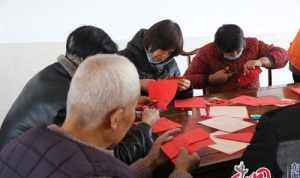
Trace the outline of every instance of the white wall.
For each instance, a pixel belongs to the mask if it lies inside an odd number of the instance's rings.
[[[247,0],[249,1],[231,0],[224,1],[218,0],[201,1],[163,0],[153,0],[149,1],[141,0],[131,0],[125,1],[111,0],[107,1],[101,0],[89,0],[85,1],[67,0],[51,0],[47,1],[35,0],[28,0],[24,1],[16,0],[0,0],[0,80],[1,84],[0,91],[0,122],[24,85],[34,74],[47,65],[55,61],[56,56],[64,52],[64,42],[67,35],[75,28],[80,25],[87,24],[95,25],[101,27],[111,35],[113,39],[119,42],[121,49],[125,43],[141,27],[148,27],[152,24],[162,19],[170,18],[177,22],[181,25],[185,38],[185,49],[192,49],[212,40],[216,28],[225,23],[235,23],[240,25],[244,29],[246,34],[252,36],[257,36],[266,41],[286,48],[300,26],[300,0],[294,0],[279,1],[273,0]],[[291,76],[287,69],[274,71],[274,84],[280,84],[291,82]],[[179,58],[180,67],[182,71],[186,68],[185,59]],[[262,84],[266,84],[266,76],[261,76]]]

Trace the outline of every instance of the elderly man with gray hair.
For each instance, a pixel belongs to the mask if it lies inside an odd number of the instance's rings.
[[[175,129],[165,133],[158,137],[146,157],[135,162],[130,167],[113,157],[111,149],[114,144],[118,144],[123,138],[131,126],[135,119],[135,109],[140,93],[140,87],[137,70],[126,58],[115,55],[96,55],[85,60],[78,68],[72,80],[67,98],[67,113],[65,121],[62,126],[52,125],[45,127],[34,128],[7,144],[0,153],[0,173],[1,177],[18,178],[25,177],[42,178],[46,177],[55,178],[79,177],[116,178],[144,178],[151,177],[152,170],[159,165],[163,163],[164,159],[159,146],[166,141],[172,139],[172,135],[179,131]],[[186,150],[182,150],[175,163],[175,169],[169,177],[176,178],[174,177],[187,178],[192,176],[188,172],[190,167],[198,163],[199,159],[198,154],[189,155]],[[158,111],[154,109],[147,109],[144,114],[156,120],[159,116]]]
[[[115,43],[105,31],[97,27],[88,25],[79,27],[70,33],[67,39],[65,54],[58,57],[57,61],[41,70],[30,79],[12,105],[4,119],[0,131],[0,150],[13,139],[30,129],[42,126],[46,126],[54,123],[61,126],[66,117],[66,101],[69,88],[72,78],[79,65],[88,57],[98,54],[112,54],[116,53],[118,49]],[[151,131],[152,120],[144,116],[141,120],[142,122],[130,129],[124,139],[118,144],[113,147],[115,157],[128,164],[132,163],[146,155],[150,149],[153,141]],[[105,87],[105,85],[98,84],[97,87]]]

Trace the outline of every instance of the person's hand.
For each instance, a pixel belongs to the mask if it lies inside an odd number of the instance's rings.
[[[142,88],[142,90],[147,92],[148,90],[148,85],[149,81],[155,81],[152,79],[144,79],[140,80],[141,90]]]
[[[198,164],[199,164],[200,160],[200,159],[199,155],[195,152],[191,155],[190,156],[186,149],[182,149],[179,154],[175,162],[175,169],[179,171],[183,171],[187,172],[193,167]]]
[[[244,65],[244,74],[246,74],[250,71],[248,70],[253,70],[257,67],[265,67],[267,68],[271,67],[271,62],[268,57],[262,57],[256,60],[251,60],[247,61]]]
[[[262,67],[262,62],[259,60],[251,60],[247,61],[244,65],[244,74],[246,74],[251,70],[253,70],[257,67]]]
[[[191,81],[187,79],[181,78],[183,79],[179,79],[178,82],[178,90],[180,91],[184,91],[190,88],[191,86]]]
[[[145,158],[147,160],[150,167],[155,168],[161,165],[167,161],[167,159],[163,153],[162,153],[160,148],[162,144],[174,138],[174,134],[175,135],[181,131],[181,129],[179,128],[175,128],[177,129],[174,129],[167,131],[158,137],[153,144],[149,152]]]
[[[147,108],[143,111],[142,116],[142,122],[143,122],[151,126],[160,118],[159,111],[157,109]]]
[[[228,79],[234,74],[230,71],[229,67],[227,67],[223,69],[218,71],[215,73],[211,75],[209,75],[208,80],[209,83],[212,84],[222,84],[228,81]]]
[[[140,96],[138,101],[138,105],[144,105],[142,106],[147,105],[151,105],[158,102],[156,101],[158,100],[154,100],[147,96]]]

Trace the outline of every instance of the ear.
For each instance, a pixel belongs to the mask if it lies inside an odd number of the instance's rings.
[[[124,109],[120,108],[117,109],[113,112],[112,113],[110,116],[110,127],[114,130],[116,130],[120,124],[121,120],[123,119],[124,113]]]

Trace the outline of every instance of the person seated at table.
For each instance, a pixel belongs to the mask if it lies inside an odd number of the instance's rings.
[[[295,83],[296,83],[300,82],[300,30],[299,30],[293,41],[290,46],[288,50],[289,60],[290,64],[289,66],[292,73],[293,79]]]
[[[62,126],[54,125],[44,126],[32,129],[15,139],[5,146],[0,154],[0,173],[1,177],[11,178],[32,177],[44,178],[48,177],[57,178],[82,177],[113,178],[144,178],[151,177],[152,170],[164,162],[164,158],[159,146],[166,141],[170,140],[174,134],[179,131],[177,129],[166,132],[157,138],[152,147],[148,155],[134,163],[130,167],[115,158],[112,149],[113,145],[118,144],[123,138],[135,120],[135,109],[140,93],[140,85],[137,71],[133,64],[123,57],[115,55],[97,55],[88,58],[80,65],[73,76],[67,98],[67,113],[66,118]],[[199,157],[196,153],[189,155],[186,150],[182,150],[175,162],[175,170],[169,177],[192,178],[188,172],[189,168],[199,162]],[[148,116],[158,120],[159,117],[158,111],[153,109],[146,110]],[[125,72],[128,77],[122,77]]]
[[[98,27],[90,26],[81,26],[73,31],[67,38],[66,49],[66,54],[58,57],[56,62],[48,66],[33,77],[26,85],[11,107],[4,120],[0,130],[0,149],[12,139],[23,133],[28,129],[44,125],[55,123],[59,125],[63,123],[65,116],[57,117],[56,116],[59,111],[65,109],[67,94],[71,80],[78,66],[89,56],[97,54],[117,53],[117,46],[112,40],[107,33]],[[152,121],[144,118],[140,124],[130,130],[128,134],[122,142],[114,147],[116,157],[129,164],[138,159],[146,155],[150,148],[152,143],[152,136],[150,130]],[[102,87],[106,87],[104,84]]]
[[[300,113],[300,103],[295,105],[286,107],[271,111],[264,114],[261,119],[256,128],[255,134],[250,144],[247,148],[242,157],[241,161],[244,161],[245,166],[248,170],[249,175],[260,168],[264,167],[268,169],[274,178],[281,177],[299,177],[300,173],[300,123],[299,117]]]
[[[239,76],[246,74],[251,70],[257,67],[264,67],[269,69],[280,68],[284,67],[287,62],[287,53],[284,49],[267,44],[255,38],[245,38],[243,31],[240,27],[234,24],[227,24],[220,27],[215,34],[214,42],[207,44],[199,49],[185,73],[184,77],[190,80],[193,88],[200,89],[206,89],[210,93],[221,92],[240,89],[241,88],[255,88],[259,87],[259,80],[254,81],[249,85],[245,87],[240,87],[238,80]]]
[[[180,76],[180,72],[177,64],[174,57],[178,56],[182,52],[183,48],[183,39],[182,32],[178,24],[170,20],[163,20],[152,25],[149,29],[142,29],[138,31],[130,42],[128,43],[126,48],[117,53],[126,57],[133,62],[137,69],[139,74],[142,89],[143,93],[147,93],[147,88],[149,80],[165,79],[171,77],[176,77]],[[178,91],[187,91],[190,87],[190,81],[186,79],[183,78],[179,80]]]

